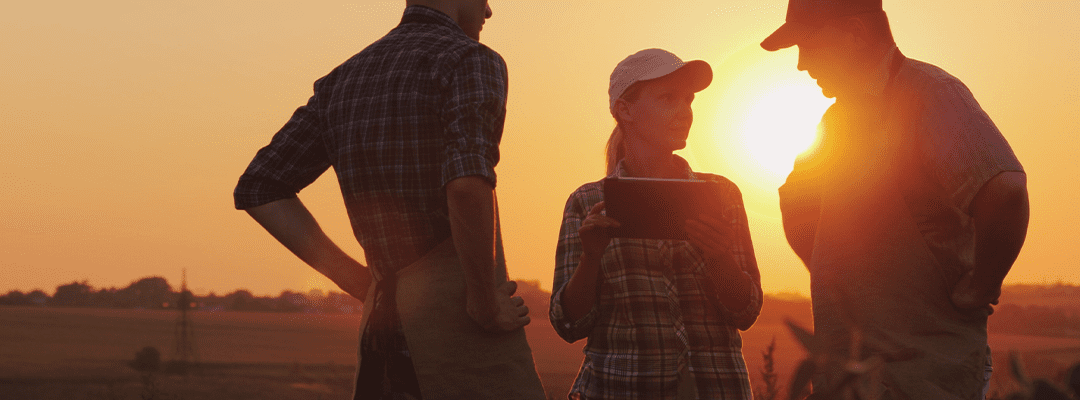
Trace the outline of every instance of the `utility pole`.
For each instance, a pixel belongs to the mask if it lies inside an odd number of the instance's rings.
[[[185,375],[195,363],[197,359],[195,348],[194,329],[189,315],[189,311],[192,306],[193,298],[192,293],[188,290],[186,282],[186,268],[184,268],[181,290],[177,303],[177,307],[180,313],[175,329],[175,348],[172,363],[173,370],[178,373]]]

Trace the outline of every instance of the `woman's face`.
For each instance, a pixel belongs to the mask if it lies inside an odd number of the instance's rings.
[[[677,73],[641,83],[643,85],[636,100],[628,103],[627,112],[624,121],[629,140],[637,140],[657,151],[669,152],[685,148],[688,135],[693,119],[691,105],[695,95]]]

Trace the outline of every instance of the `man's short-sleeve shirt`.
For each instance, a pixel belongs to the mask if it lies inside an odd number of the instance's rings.
[[[779,194],[785,221],[816,221],[816,230],[809,262],[816,334],[831,349],[846,354],[853,332],[858,330],[866,345],[881,353],[918,354],[913,360],[885,364],[881,398],[971,399],[981,394],[986,353],[986,311],[956,309],[949,296],[962,275],[974,267],[974,225],[968,212],[971,203],[984,184],[1002,171],[1024,171],[1007,142],[962,82],[935,66],[904,58],[888,90],[876,100],[836,102],[822,119],[820,147],[801,157]]]
[[[397,27],[314,83],[314,94],[256,156],[242,176],[234,192],[236,208],[244,209],[294,196],[332,165],[336,173],[353,229],[375,274],[382,277],[409,264],[450,236],[444,184],[462,176],[481,176],[494,185],[507,96],[507,71],[503,59],[492,50],[467,36],[449,16],[423,6],[409,6]]]

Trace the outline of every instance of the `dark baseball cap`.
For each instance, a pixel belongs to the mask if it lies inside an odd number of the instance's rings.
[[[827,21],[838,18],[872,12],[882,11],[882,0],[789,0],[786,17],[786,22],[762,42],[761,47],[769,51],[774,51],[796,45],[807,36],[823,26]]]

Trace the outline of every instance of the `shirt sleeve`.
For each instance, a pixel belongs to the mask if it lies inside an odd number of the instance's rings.
[[[494,186],[496,182],[495,167],[499,160],[499,145],[504,125],[508,89],[506,64],[497,53],[479,44],[476,50],[467,53],[447,77],[450,91],[447,103],[440,112],[445,127],[446,141],[445,161],[442,167],[442,185],[458,178],[473,175],[484,177]]]
[[[571,343],[586,337],[592,332],[598,318],[599,295],[599,288],[597,292],[598,298],[593,307],[586,315],[577,320],[570,320],[563,312],[562,306],[564,289],[577,268],[582,251],[582,246],[578,231],[582,222],[591,206],[580,189],[568,199],[566,204],[556,251],[556,264],[549,313],[549,318],[552,325],[561,338]],[[600,202],[598,198],[593,204]]]
[[[295,197],[298,192],[310,184],[329,168],[330,162],[320,136],[325,128],[321,117],[320,84],[324,82],[324,78],[315,83],[316,93],[309,100],[307,104],[298,108],[287,123],[276,133],[269,144],[258,151],[256,155],[240,178],[234,190],[234,201],[236,209],[247,209],[282,199]]]
[[[793,169],[782,186],[778,189],[779,201],[785,237],[791,247],[805,264],[809,264],[813,244],[816,234],[816,228],[820,215],[821,186],[826,178],[825,165],[829,158],[827,154],[826,144],[828,120],[832,120],[837,112],[834,104],[828,110],[817,128],[817,139],[811,147],[795,159]]]
[[[974,98],[966,86],[954,78],[931,91],[933,95],[925,99],[919,108],[919,116],[916,120],[916,137],[920,138],[923,166],[924,170],[936,178],[949,195],[954,206],[968,213],[971,203],[981,188],[993,177],[1004,171],[1024,171],[1011,148],[996,126]]]
[[[751,282],[750,299],[745,309],[739,310],[730,310],[718,300],[718,298],[714,293],[715,302],[721,308],[729,313],[735,326],[739,329],[745,331],[753,325],[759,315],[762,305],[763,292],[761,287],[760,276],[753,247],[746,214],[740,190],[733,183],[729,183],[729,187],[726,191],[724,201],[725,205],[723,215],[724,219],[732,224],[733,230],[738,236],[738,240],[733,244],[732,255],[744,275],[748,276]],[[714,287],[719,287],[718,283],[714,282]]]

